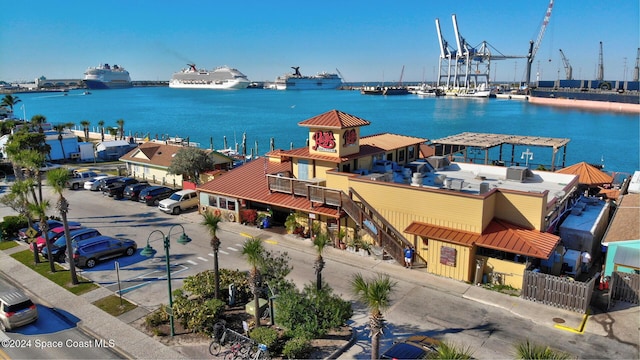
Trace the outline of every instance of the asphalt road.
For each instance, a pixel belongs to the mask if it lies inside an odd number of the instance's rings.
[[[503,309],[465,299],[455,290],[461,283],[451,280],[451,290],[434,286],[420,276],[419,270],[409,270],[398,265],[396,272],[414,272],[409,282],[406,276],[398,276],[391,307],[384,312],[388,325],[381,343],[382,351],[391,345],[392,341],[414,334],[427,335],[472,349],[475,359],[513,358],[515,344],[529,340],[537,344],[548,345],[581,358],[605,358],[618,359],[637,358],[637,345],[618,342],[614,339],[587,333],[577,334],[538,325],[529,319],[521,318]],[[136,240],[139,248],[135,256],[116,259],[120,268],[118,281],[114,260],[107,261],[90,270],[83,270],[82,275],[114,291],[121,289],[125,298],[151,310],[169,302],[162,236],[170,236],[170,259],[173,290],[178,288],[185,277],[212,268],[212,254],[206,229],[199,223],[202,218],[193,211],[176,216],[166,214],[140,203],[103,197],[101,193],[78,190],[64,193],[70,204],[69,220],[81,222],[84,226],[97,228],[105,235]],[[323,278],[343,299],[352,300],[349,281],[351,275],[357,272],[372,276],[380,270],[381,262],[370,258],[335,250],[334,256],[327,252]],[[285,251],[290,255],[293,268],[290,278],[300,287],[315,280],[313,264],[316,255],[310,241],[286,239],[262,233],[266,248],[275,251]],[[248,227],[245,235],[222,222],[219,234],[222,244],[219,256],[221,268],[248,270],[248,265],[239,253],[248,233],[255,233],[257,229]],[[366,309],[354,302],[355,314],[350,325],[357,329],[358,341],[341,358],[370,359]],[[157,251],[153,258],[142,257],[139,252],[148,242]],[[182,225],[192,242],[186,245],[176,243],[182,227],[173,225]],[[5,215],[6,209],[0,209],[0,215]],[[51,196],[48,188],[44,193]]]

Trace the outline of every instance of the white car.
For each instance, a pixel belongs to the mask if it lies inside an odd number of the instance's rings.
[[[166,213],[170,213],[175,215],[180,214],[181,211],[198,206],[198,199],[197,194],[195,190],[182,190],[172,194],[169,198],[163,200],[159,202],[158,209]]]
[[[97,189],[98,188],[93,186],[96,185],[96,187],[99,181],[100,180],[109,177],[109,175],[105,175],[103,174],[96,177],[91,180],[85,181],[83,185],[84,189],[89,190],[96,191]]]

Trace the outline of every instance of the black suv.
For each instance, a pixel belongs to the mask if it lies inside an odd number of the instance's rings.
[[[142,182],[135,184],[131,184],[125,187],[123,194],[123,198],[131,200],[134,201],[138,201],[139,199],[139,195],[142,190],[150,186],[147,182]]]
[[[167,198],[177,191],[165,186],[151,186],[144,189],[140,192],[139,199],[140,202],[145,202],[147,206],[158,206],[159,202]]]
[[[122,199],[124,191],[127,186],[133,184],[138,184],[138,179],[128,177],[124,177],[119,179],[108,185],[102,189],[103,195],[111,197],[115,199]]]
[[[99,184],[97,187],[97,191],[102,191],[111,184],[118,180],[122,178],[121,176],[112,176],[114,177],[110,177],[99,180]]]

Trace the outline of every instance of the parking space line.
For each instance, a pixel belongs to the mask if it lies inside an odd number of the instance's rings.
[[[227,247],[227,249],[232,250],[230,251],[238,252],[239,250],[235,248],[231,247]]]
[[[199,264],[192,260],[186,260],[187,262],[195,266],[196,265],[197,265]]]
[[[205,262],[206,262],[208,261],[209,260],[203,257],[196,257],[199,259]]]

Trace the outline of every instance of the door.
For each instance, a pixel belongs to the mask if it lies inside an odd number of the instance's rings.
[[[300,159],[298,162],[298,179],[303,180],[308,180],[309,178],[310,169],[310,165],[308,160]]]

